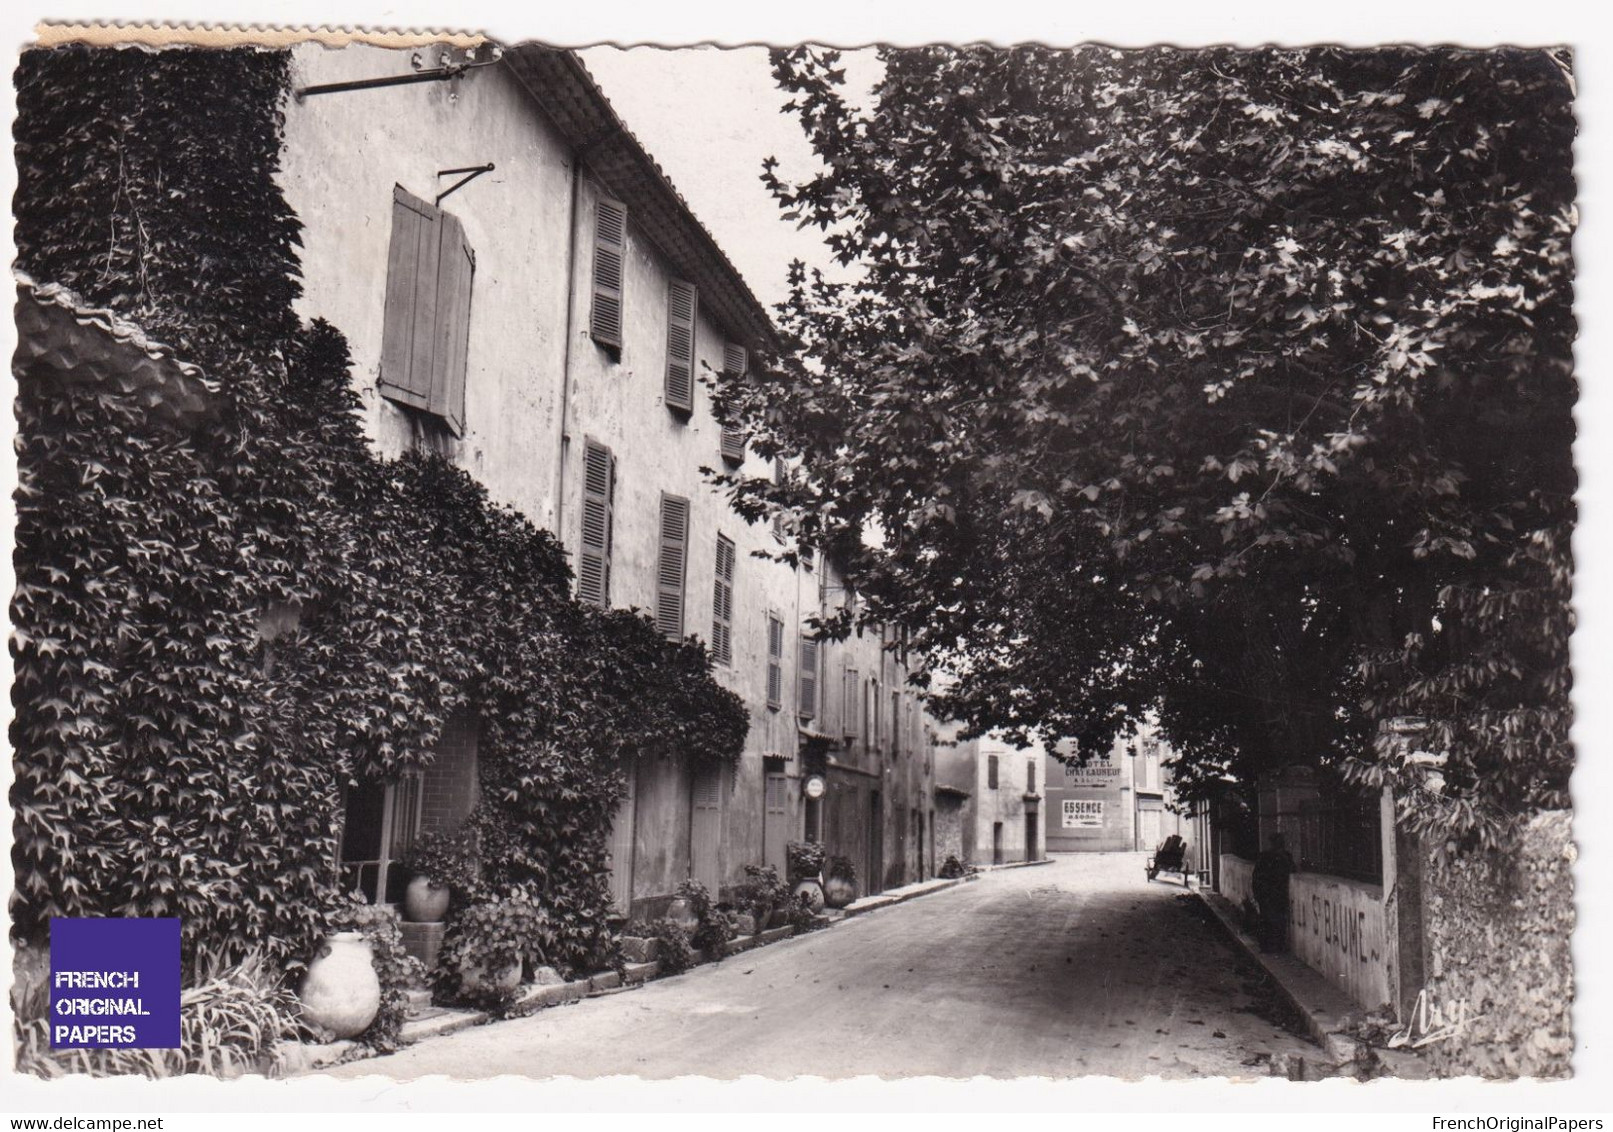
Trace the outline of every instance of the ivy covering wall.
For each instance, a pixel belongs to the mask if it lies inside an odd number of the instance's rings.
[[[263,948],[288,965],[308,955],[338,892],[334,858],[342,784],[425,765],[449,715],[468,707],[479,715],[483,876],[495,889],[528,891],[548,910],[561,964],[581,963],[600,938],[608,905],[605,843],[624,751],[693,760],[738,758],[749,722],[742,701],[713,681],[703,646],[667,641],[635,613],[586,609],[570,599],[570,571],[558,541],[488,497],[465,473],[435,458],[378,459],[363,438],[344,338],[327,323],[301,324],[294,313],[300,224],[275,185],[289,64],[284,52],[62,48],[26,52],[17,71],[17,266],[136,321],[223,386],[216,410],[201,426],[186,426],[103,388],[20,385],[14,655],[14,940],[42,941],[51,916],[180,915],[188,957]]]

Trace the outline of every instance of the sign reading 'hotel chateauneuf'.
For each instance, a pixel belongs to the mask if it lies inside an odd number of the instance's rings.
[[[1103,788],[1116,784],[1120,776],[1120,768],[1114,762],[1108,751],[1092,755],[1085,764],[1064,763],[1064,772],[1067,786]]]

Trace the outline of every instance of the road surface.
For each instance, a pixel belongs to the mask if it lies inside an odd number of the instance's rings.
[[[990,872],[975,881],[645,986],[425,1041],[389,1057],[339,1066],[332,1076],[413,1078],[437,1073],[469,1080],[499,1075],[642,1076],[898,1076],[1265,1076],[1272,1058],[1317,1057],[1317,1046],[1282,1028],[1265,978],[1210,924],[1194,898],[1170,881],[1145,882],[1140,854],[1061,854],[1049,865]]]

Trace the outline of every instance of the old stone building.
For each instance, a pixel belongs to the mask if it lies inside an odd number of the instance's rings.
[[[652,912],[689,875],[716,890],[741,878],[746,864],[783,864],[787,841],[811,835],[854,861],[866,891],[934,873],[932,734],[892,642],[872,633],[835,643],[812,640],[807,621],[827,606],[851,599],[832,561],[809,552],[797,566],[767,557],[789,548],[787,532],[741,519],[711,485],[707,469],[778,475],[714,416],[709,379],[743,367],[774,340],[770,320],[742,278],[572,53],[537,47],[397,50],[358,46],[335,51],[311,44],[294,49],[295,96],[287,103],[281,185],[304,224],[302,315],[327,319],[349,339],[366,430],[382,455],[429,448],[471,473],[493,496],[559,536],[571,557],[580,601],[645,611],[668,637],[698,636],[712,648],[716,678],[747,703],[751,730],[737,768],[698,775],[668,759],[632,758],[612,840],[613,890],[620,912]],[[348,880],[387,900],[401,882],[395,864],[418,831],[454,825],[475,805],[477,720],[452,720],[431,772],[418,779],[362,785],[350,792],[343,858]],[[821,778],[822,798],[807,798],[804,782]]]

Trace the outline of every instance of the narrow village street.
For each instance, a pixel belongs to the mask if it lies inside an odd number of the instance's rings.
[[[450,1075],[455,1078],[634,1075],[653,1078],[880,1074],[910,1076],[1265,1076],[1272,1056],[1316,1057],[1316,1047],[1277,1025],[1259,976],[1174,882],[1146,883],[1138,853],[1060,854],[1049,865],[991,872],[978,881],[845,922],[830,931],[791,940],[643,987],[424,1042],[389,1058],[350,1064],[331,1071],[337,1077]]]

